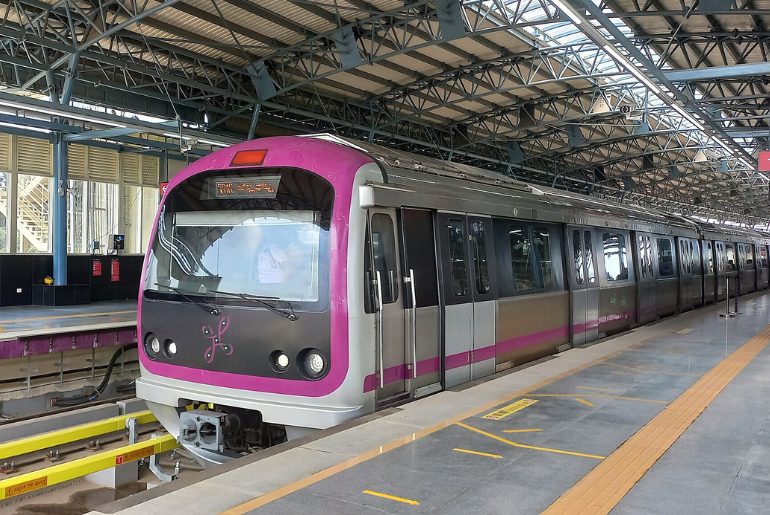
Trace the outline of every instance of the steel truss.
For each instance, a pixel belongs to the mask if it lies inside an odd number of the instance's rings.
[[[297,0],[292,3],[336,26],[333,30],[319,34],[247,0],[224,0],[304,35],[299,43],[283,44],[221,15],[216,9],[205,10],[184,1],[116,0],[101,2],[9,0],[0,3],[4,20],[0,25],[0,82],[15,89],[43,92],[66,104],[71,97],[201,124],[220,131],[245,134],[251,121],[302,131],[330,131],[497,170],[528,181],[646,203],[673,202],[704,214],[707,210],[737,213],[743,219],[764,217],[754,198],[748,195],[687,207],[693,193],[717,199],[725,185],[741,191],[755,186],[756,178],[733,159],[720,162],[712,144],[666,109],[649,107],[637,84],[627,74],[598,67],[604,52],[589,42],[544,47],[529,29],[563,23],[568,19],[546,0],[484,2],[480,0],[436,1],[414,0],[393,11],[381,12],[362,0],[350,1],[356,10],[332,9]],[[720,122],[727,129],[760,127],[769,110],[761,98],[767,90],[762,78],[737,81],[706,81],[696,78],[679,86],[703,93],[693,103],[717,103],[729,116]],[[644,54],[668,64],[687,55],[690,66],[738,63],[727,49],[737,38],[732,32],[709,34],[639,34],[634,40]],[[232,41],[215,41],[163,21],[154,15],[168,8],[228,28]],[[400,55],[431,60],[421,52],[438,44],[458,58],[456,63],[430,61],[438,72],[426,77],[393,62]],[[661,12],[652,0],[621,16],[629,25],[648,16],[682,16],[682,11]],[[531,46],[534,50],[512,54],[491,39],[504,32]],[[382,93],[374,94],[335,79],[340,72],[383,85]],[[405,84],[394,86],[370,71],[371,65],[383,66],[411,78]],[[481,61],[456,42],[463,38],[497,54],[495,58]],[[746,48],[766,50],[767,32],[745,32]],[[709,151],[711,172],[693,173],[703,165],[695,162],[699,151]],[[620,107],[644,114],[643,119],[627,120]],[[171,40],[146,35],[149,28],[174,35]],[[739,12],[755,17],[748,1],[735,6]],[[553,84],[564,85],[564,91],[548,95],[543,88]],[[216,56],[193,50],[195,44],[215,48]],[[545,10],[536,20],[526,14],[538,6]],[[683,178],[671,173],[671,167],[681,167]],[[738,49],[737,57],[748,55],[746,49]],[[258,45],[239,44],[246,38]],[[708,15],[697,9],[693,16]]]

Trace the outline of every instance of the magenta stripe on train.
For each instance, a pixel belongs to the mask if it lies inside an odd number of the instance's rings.
[[[556,328],[537,332],[498,342],[494,345],[446,356],[445,361],[445,369],[450,370],[489,359],[501,354],[525,347],[534,345],[540,342],[568,336],[568,326]],[[574,331],[577,334],[598,328],[600,324],[621,320],[627,320],[631,318],[631,313],[626,312],[604,316],[597,320],[573,325]],[[384,385],[389,384],[412,377],[409,364],[403,363],[389,367],[384,370]],[[417,375],[421,376],[439,371],[439,358],[435,357],[417,362]],[[379,385],[379,374],[375,373],[365,377],[363,391],[368,392],[375,390]]]

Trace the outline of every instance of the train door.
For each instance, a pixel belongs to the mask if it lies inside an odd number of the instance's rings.
[[[375,300],[377,334],[375,352],[376,369],[378,376],[378,382],[376,390],[376,400],[379,407],[401,399],[406,395],[405,369],[406,357],[404,298],[398,257],[399,253],[395,219],[395,209],[369,209],[368,240],[368,269],[373,287]]]
[[[403,272],[405,288],[406,324],[406,346],[409,359],[405,368],[406,378],[409,382],[409,390],[413,397],[418,397],[441,390],[442,380],[441,339],[441,313],[438,294],[438,278],[434,232],[434,213],[426,210],[410,209],[403,209],[401,215],[403,262]]]
[[[672,236],[655,235],[654,240],[655,242],[654,249],[657,258],[656,299],[656,315],[660,317],[670,315],[676,313],[678,306],[678,298],[679,294],[678,290],[679,282],[677,264],[677,255]]]
[[[471,369],[471,380],[476,379],[495,373],[496,313],[496,289],[491,278],[495,276],[493,238],[491,217],[469,216],[468,219],[470,260],[472,277],[471,286],[473,301],[473,348],[470,355]]]
[[[473,319],[474,309],[470,281],[470,267],[468,261],[469,249],[469,240],[466,216],[462,214],[438,213],[438,239],[440,246],[441,277],[442,281],[444,353],[443,357],[444,367],[445,387],[448,388],[469,381],[471,377],[471,353],[473,346]]]
[[[572,345],[576,346],[598,338],[599,296],[599,285],[596,266],[592,228],[583,226],[566,226],[567,233],[568,261],[571,261],[570,272],[570,283],[572,312],[571,331]]]
[[[444,354],[445,388],[494,373],[495,367],[495,335],[496,291],[491,280],[495,273],[493,269],[493,244],[491,218],[461,214],[439,213],[438,219],[443,305]]]
[[[637,249],[637,260],[638,296],[637,300],[638,310],[638,321],[641,325],[656,319],[656,286],[654,272],[652,242],[650,234],[636,233]]]
[[[702,249],[703,279],[703,299],[705,305],[713,302],[715,298],[716,284],[715,264],[713,242],[709,240],[701,240]]]
[[[695,307],[703,306],[703,271],[700,246],[698,240],[689,240],[690,252],[692,261],[693,289],[693,303]]]

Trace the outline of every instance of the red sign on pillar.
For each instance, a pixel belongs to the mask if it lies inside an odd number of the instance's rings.
[[[102,274],[102,264],[100,260],[98,259],[93,259],[92,262],[92,276],[95,277],[100,277]]]
[[[167,181],[162,181],[164,182],[160,182],[159,185],[161,196],[165,195],[166,192],[169,184]]]
[[[120,278],[120,261],[116,258],[111,259],[111,282],[119,282]]]
[[[758,172],[770,172],[770,150],[766,151],[760,151],[758,157]]]

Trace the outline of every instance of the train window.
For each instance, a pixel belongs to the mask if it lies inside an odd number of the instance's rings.
[[[691,240],[690,243],[690,247],[692,259],[692,273],[695,275],[702,275],[702,271],[700,255],[700,246],[698,243]]]
[[[761,245],[758,247],[759,251],[759,261],[761,268],[767,268],[768,265],[767,248],[765,245]]]
[[[608,281],[628,280],[628,270],[626,240],[624,233],[610,233],[608,232],[603,234],[603,246],[605,269],[605,276]]]
[[[642,278],[647,276],[646,257],[644,238],[641,234],[638,237],[639,261],[639,267]]]
[[[647,264],[648,270],[648,274],[650,277],[654,277],[654,272],[652,254],[652,247],[651,238],[648,234],[646,237],[645,235],[646,242]]]
[[[452,289],[455,296],[462,297],[468,295],[467,267],[465,246],[464,221],[457,219],[449,219],[447,227],[448,233],[448,244],[449,256],[451,267]]]
[[[726,266],[726,272],[732,272],[736,270],[736,260],[735,249],[733,244],[728,243],[724,245],[725,252]]]
[[[485,222],[481,220],[476,220],[470,223],[471,231],[471,241],[473,256],[475,289],[478,294],[486,294],[490,292],[489,266],[487,256]]]
[[[579,230],[573,230],[573,250],[574,258],[575,280],[575,284],[581,285],[585,283],[584,276],[582,246],[580,234]]]
[[[513,274],[514,285],[517,291],[528,290],[536,289],[536,274],[531,262],[529,231],[527,227],[521,226],[511,225],[509,229],[509,242],[511,254],[511,266]]]
[[[751,245],[743,245],[744,253],[744,261],[747,270],[754,270],[754,263],[752,247]]]
[[[724,265],[722,261],[722,249],[721,244],[715,242],[714,246],[715,254],[715,268],[718,273],[722,273],[724,270]]]
[[[532,242],[535,253],[535,259],[539,262],[539,266],[542,278],[542,283],[541,287],[548,289],[552,289],[554,285],[553,270],[553,265],[550,248],[550,236],[548,228],[544,227],[534,227],[532,235]]]
[[[667,238],[657,238],[658,261],[659,273],[661,277],[669,277],[674,275],[674,268],[671,241]]]
[[[378,213],[371,216],[371,238],[373,266],[376,280],[377,271],[380,275],[383,305],[395,302],[398,297],[398,289],[396,253],[393,224],[391,217],[385,214]]]
[[[691,255],[687,239],[679,239],[680,246],[681,262],[682,274],[690,275],[692,270],[691,261]]]
[[[375,303],[374,299],[376,295],[373,290],[373,278],[371,268],[371,243],[369,235],[369,229],[367,224],[367,230],[365,235],[364,248],[364,309],[365,313],[375,313]]]
[[[584,231],[584,249],[586,264],[587,278],[588,284],[595,284],[597,280],[596,275],[596,271],[592,247],[592,235],[591,231]]]
[[[706,251],[707,255],[706,264],[706,273],[710,275],[714,275],[714,264],[712,246],[712,242],[706,242]]]

